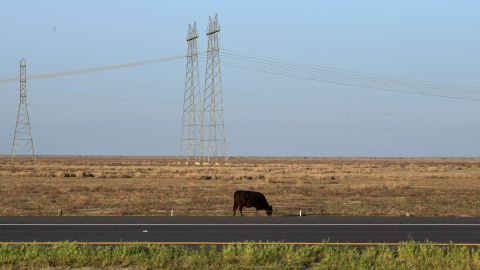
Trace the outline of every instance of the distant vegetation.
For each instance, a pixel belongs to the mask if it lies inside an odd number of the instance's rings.
[[[203,167],[179,165],[176,158],[116,157],[41,157],[34,163],[30,160],[19,160],[11,162],[8,157],[0,157],[0,193],[10,195],[0,197],[0,215],[56,215],[61,210],[63,215],[170,215],[172,209],[175,215],[232,215],[233,193],[239,189],[261,191],[274,207],[274,215],[296,215],[301,208],[304,215],[374,215],[458,216],[463,215],[480,216],[480,159],[414,159],[296,158],[232,158],[228,166]],[[245,215],[253,215],[254,210],[246,208]]]
[[[61,243],[53,245],[14,245],[8,244],[0,245],[0,268],[30,268],[34,269],[45,268],[59,269],[85,267],[89,269],[153,269],[292,269],[468,269],[480,269],[480,249],[455,246],[440,247],[411,242],[402,244],[398,247],[387,247],[383,246],[363,248],[318,246],[294,246],[286,244],[255,245],[249,243],[238,245],[227,245],[220,248],[212,246],[204,246],[197,248],[178,246],[135,245],[99,246],[80,245],[73,243]]]

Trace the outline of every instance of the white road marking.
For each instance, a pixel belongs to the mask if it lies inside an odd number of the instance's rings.
[[[0,226],[480,226],[480,223],[463,224],[457,223],[444,224],[434,223],[366,223],[353,224],[353,223],[305,223],[306,224],[298,223],[289,223],[281,224],[277,223],[271,224],[263,223],[259,224],[245,223],[236,224],[226,223],[225,224],[219,223],[202,224],[196,223],[189,223],[191,224],[183,223],[173,224],[163,223],[159,224],[151,223],[153,224],[137,223],[122,224],[108,223],[94,223],[96,224],[88,223],[84,224],[80,223],[67,224],[51,223],[27,224],[11,223],[13,224],[3,223],[5,224],[0,224]]]

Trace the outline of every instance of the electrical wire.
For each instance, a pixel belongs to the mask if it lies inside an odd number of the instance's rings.
[[[390,89],[384,86],[367,85],[363,84],[357,84],[353,82],[348,82],[344,81],[340,82],[334,80],[313,78],[300,75],[272,71],[252,68],[227,63],[223,63],[222,65],[235,68],[240,69],[259,72],[283,76],[293,78],[315,81],[328,83],[348,86],[352,86],[362,88],[366,88],[384,91],[391,92],[397,92],[404,93],[421,95],[426,96],[441,97],[457,99],[477,101],[480,101],[480,97],[470,96],[462,96],[453,94],[443,93],[439,93],[437,94],[433,93],[429,93],[421,91],[412,90]]]
[[[356,75],[384,80],[392,80],[397,82],[410,83],[421,83],[424,85],[436,85],[436,86],[452,88],[468,90],[475,92],[479,92],[480,88],[462,85],[454,84],[449,84],[430,81],[411,79],[406,78],[383,75],[376,74],[336,68],[319,66],[319,65],[308,64],[283,60],[275,58],[263,57],[256,57],[243,55],[231,50],[226,49],[222,49],[222,54],[225,54],[240,57],[252,59],[261,61],[265,61],[278,64],[295,66],[297,67],[311,69],[342,74]]]
[[[277,75],[294,78],[350,86],[394,92],[458,99],[480,101],[480,88],[475,87],[403,78],[335,68],[326,67],[289,61],[273,58],[244,55],[235,51],[223,49],[221,51],[223,65],[234,68]],[[184,59],[186,55],[173,56],[119,64],[63,71],[49,73],[28,75],[28,80],[35,80],[76,75],[88,73],[93,73],[152,64],[180,59]],[[19,78],[7,78],[0,79],[0,83],[7,83],[16,82]],[[205,60],[203,55],[207,52],[198,52],[199,60]]]
[[[176,60],[180,59],[184,59],[187,55],[176,55],[178,56],[173,56],[146,60],[126,63],[95,67],[87,68],[72,70],[62,71],[49,73],[28,75],[26,79],[31,80],[47,79],[51,78],[69,76],[82,74],[89,73],[93,73],[106,71],[119,69],[130,68],[138,66],[154,64],[163,62]],[[0,84],[14,82],[18,81],[18,78],[7,78],[3,79],[0,79]],[[198,52],[199,56],[200,55],[206,52]]]
[[[353,78],[345,76],[331,75],[330,74],[316,73],[311,71],[295,70],[297,69],[285,68],[280,69],[268,69],[271,71],[289,72],[293,72],[298,75],[301,74],[311,76],[315,76],[322,75],[330,77],[328,78],[333,78],[347,80],[352,80],[357,82],[372,83],[379,83],[386,86],[406,87],[408,88],[417,87],[419,86],[412,86],[408,85],[406,86],[401,84],[397,84],[390,82],[386,82],[371,80],[364,78]],[[237,64],[249,64],[245,67],[251,67],[250,62],[238,61],[233,60],[226,58],[227,61],[223,61],[224,63]],[[454,91],[454,93],[465,94],[475,94],[474,92],[470,93],[471,92]],[[448,92],[452,92],[452,89],[434,89],[439,91]],[[268,66],[263,65],[265,64],[261,64],[256,66],[258,69],[258,66],[265,68],[271,68]],[[429,89],[428,87],[424,89]]]
[[[288,66],[279,66],[278,64],[274,64],[249,60],[233,58],[233,60],[230,56],[226,56],[227,60],[231,60],[238,64],[238,63],[249,64],[251,63],[262,66],[263,68],[267,67],[271,67],[281,71],[285,71],[306,73],[309,75],[321,75],[344,80],[350,80],[361,81],[371,83],[381,84],[389,86],[403,87],[412,88],[420,88],[424,91],[429,90],[433,90],[447,92],[452,92],[460,94],[480,94],[480,90],[476,91],[470,90],[465,90],[451,87],[441,86],[435,86],[409,82],[398,82],[386,80],[373,79],[356,75],[352,77],[350,74],[332,74],[314,70],[310,70],[303,68],[299,68]]]
[[[269,68],[284,72],[285,71],[292,72],[297,74],[299,73],[310,77],[315,76],[321,76],[324,78],[329,78],[338,80],[339,82],[346,81],[355,81],[356,83],[373,84],[377,86],[381,85],[383,87],[395,87],[405,89],[405,88],[412,89],[421,89],[422,92],[431,91],[447,93],[452,93],[460,95],[471,95],[480,94],[480,92],[469,91],[465,91],[461,89],[442,87],[437,87],[429,85],[414,84],[406,82],[407,83],[401,82],[399,83],[386,80],[371,79],[366,77],[356,76],[353,77],[347,74],[333,74],[322,72],[318,72],[314,70],[310,70],[300,69],[289,67],[281,67],[273,65],[273,66],[266,63],[261,63],[255,62],[258,66],[262,66],[262,68]],[[227,56],[225,59],[230,60],[230,63],[237,64],[249,64],[249,67],[251,62],[246,61],[242,59],[231,58]]]
[[[480,101],[480,89],[469,87],[447,84],[443,84],[432,82],[394,78],[390,77],[357,72],[346,72],[334,70],[327,70],[310,65],[293,64],[276,60],[274,61],[264,58],[245,56],[233,55],[229,53],[222,52],[222,65],[247,70],[272,74],[296,78],[358,87],[374,89],[392,92],[398,92],[428,96],[442,97],[469,100]],[[203,60],[205,58],[199,57]]]

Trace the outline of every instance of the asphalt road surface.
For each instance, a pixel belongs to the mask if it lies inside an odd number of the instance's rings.
[[[0,217],[0,242],[26,242],[35,241],[39,242],[60,241],[95,242],[128,242],[132,241],[151,242],[232,242],[245,241],[314,243],[323,241],[349,243],[393,243],[410,240],[421,241],[431,241],[441,243],[480,243],[480,217],[341,217],[329,216],[319,217],[315,216],[301,217],[145,217],[129,216],[125,217]]]

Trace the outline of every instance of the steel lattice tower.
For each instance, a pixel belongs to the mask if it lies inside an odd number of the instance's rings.
[[[222,85],[221,74],[219,36],[220,28],[217,13],[214,18],[210,17],[206,35],[208,40],[206,63],[206,71],[202,107],[202,126],[201,137],[202,157],[204,162],[208,162],[212,161],[217,162],[221,160],[226,162],[227,158],[226,151],[226,137],[224,125],[224,115]]]
[[[20,96],[16,125],[12,146],[11,159],[15,156],[19,154],[27,154],[31,155],[35,159],[36,159],[33,142],[28,111],[27,99],[26,84],[26,60],[22,58],[20,61],[19,88]]]
[[[182,123],[181,144],[181,153],[186,159],[187,165],[190,160],[198,160],[200,149],[200,132],[201,94],[199,77],[198,58],[198,50],[197,43],[198,33],[196,27],[196,21],[193,25],[189,25],[186,39],[187,43],[187,53],[186,57],[187,61],[186,68],[184,97]]]

